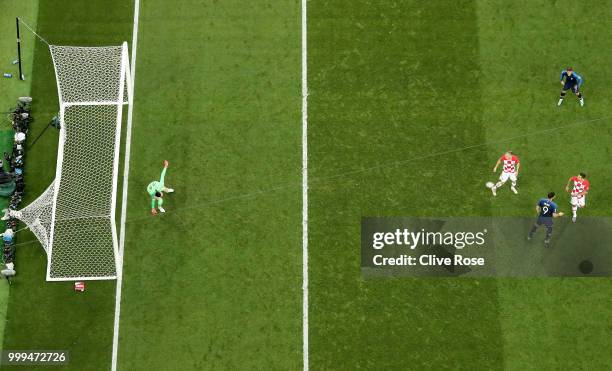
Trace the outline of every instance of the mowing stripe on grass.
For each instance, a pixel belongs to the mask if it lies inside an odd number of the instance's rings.
[[[609,47],[612,34],[609,24],[612,14],[612,4],[606,1],[583,3],[561,0],[552,2],[544,0],[505,2],[479,0],[477,9],[479,30],[483,121],[491,124],[486,127],[486,138],[491,139],[502,135],[513,136],[534,131],[551,122],[591,122],[565,130],[518,138],[510,143],[489,146],[489,165],[481,170],[487,174],[503,150],[512,149],[521,157],[522,165],[518,186],[519,196],[513,195],[508,188],[501,188],[493,202],[493,215],[530,215],[538,199],[553,191],[557,192],[557,201],[560,211],[570,211],[569,198],[563,190],[569,176],[583,171],[588,174],[592,187],[587,198],[587,206],[578,212],[578,223],[562,228],[567,219],[557,221],[552,238],[564,239],[566,231],[583,228],[581,217],[612,216],[612,194],[605,185],[612,174],[609,164],[612,129],[609,118],[612,90],[609,83],[609,66],[612,61],[612,53]],[[549,278],[545,279],[499,279],[497,284],[505,370],[609,370],[612,362],[611,278]],[[582,108],[573,94],[569,94],[560,108],[556,106],[559,95],[559,72],[571,64],[586,80],[581,88],[586,102]],[[589,246],[576,246],[576,254],[590,258]],[[570,7],[580,16],[562,21]],[[536,239],[534,249],[542,249],[542,239]],[[516,79],[510,76],[520,72],[525,78]],[[539,14],[533,18],[525,14]],[[574,259],[567,255],[567,263]]]
[[[363,279],[360,274],[360,219],[364,216],[416,216],[489,215],[490,200],[471,172],[487,160],[485,151],[461,151],[427,158],[406,166],[374,167],[391,159],[412,159],[485,142],[480,100],[477,27],[474,1],[432,2],[310,1],[309,6],[309,118],[310,294],[310,365],[317,369],[444,369],[467,363],[471,369],[494,369],[503,362],[502,357],[496,282],[492,280]],[[353,169],[355,176],[339,176],[320,184],[316,179],[336,177],[339,168]]]
[[[213,3],[188,0],[175,3],[153,0],[141,3],[138,37],[138,80],[133,122],[129,193],[123,261],[118,369],[166,368],[173,367],[183,369],[302,368],[302,276],[301,71],[300,2],[290,1],[257,2],[248,7],[236,0]],[[153,218],[147,205],[146,183],[159,174],[163,158],[171,162],[165,181],[177,191],[165,198],[167,213]],[[191,207],[231,196],[255,192],[281,182],[292,182],[297,185],[287,192],[268,194],[201,210]]]
[[[120,225],[119,255],[117,271],[117,279],[115,301],[115,312],[114,321],[113,342],[111,362],[111,371],[117,370],[120,317],[121,305],[121,293],[123,278],[123,258],[125,238],[125,228],[127,213],[128,189],[131,142],[132,123],[134,99],[136,63],[138,30],[139,8],[139,0],[135,0],[134,5],[134,16],[132,36],[132,50],[130,66],[131,72],[130,76],[132,81],[131,88],[131,103],[128,108],[125,149],[122,197],[122,205]]]

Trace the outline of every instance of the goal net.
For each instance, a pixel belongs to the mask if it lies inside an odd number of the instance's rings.
[[[131,103],[132,90],[127,46],[124,42],[122,46],[94,47],[50,46],[56,76],[60,107],[60,136],[55,180],[39,198],[20,211],[12,211],[11,215],[23,221],[32,231],[47,253],[47,281],[115,279],[117,274],[118,244],[115,220],[120,140],[123,106]]]

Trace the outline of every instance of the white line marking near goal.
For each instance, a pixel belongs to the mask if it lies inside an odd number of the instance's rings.
[[[303,311],[303,330],[303,371],[309,371],[309,317],[308,270],[308,145],[308,140],[307,133],[308,125],[307,114],[308,96],[307,73],[307,0],[302,0],[302,15],[301,19],[302,35],[301,41],[302,55],[302,254],[302,271]]]
[[[133,35],[132,42],[132,50],[130,66],[131,83],[131,90],[132,101],[128,108],[125,150],[122,201],[122,206],[120,224],[120,232],[117,271],[116,293],[114,323],[113,339],[112,358],[111,370],[116,371],[118,359],[119,331],[121,296],[123,269],[123,259],[125,236],[125,228],[127,213],[128,186],[130,157],[131,139],[132,122],[134,99],[133,101],[134,93],[137,43],[139,12],[139,0],[135,0],[134,5]]]

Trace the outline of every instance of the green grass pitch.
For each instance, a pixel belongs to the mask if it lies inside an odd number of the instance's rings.
[[[19,73],[18,66],[12,65],[12,62],[15,58],[15,40],[11,37],[0,37],[0,60],[2,61],[3,73],[12,73],[14,78],[8,79],[3,78],[0,88],[0,111],[5,112],[15,105],[16,97],[29,95],[30,84],[24,83],[17,79]],[[15,27],[15,14],[20,14],[24,17],[30,19],[34,18],[37,13],[37,2],[24,2],[17,0],[4,0],[1,6],[8,11],[0,14],[0,34],[5,35],[12,35]],[[2,151],[11,149],[14,135],[13,131],[8,120],[4,120],[5,114],[2,114],[2,121],[0,125],[0,148]],[[9,295],[8,285],[0,285],[0,319],[5,318]],[[23,72],[28,82],[31,77],[31,64],[33,52],[33,48],[29,49],[25,48],[22,52],[22,59],[28,62],[24,68]],[[34,35],[23,34],[21,42],[25,45],[33,45]],[[8,198],[0,198],[0,206],[3,210],[8,204]],[[0,321],[0,336],[2,336],[5,324],[5,321]]]
[[[360,220],[362,216],[531,216],[535,201],[551,189],[561,193],[568,177],[585,170],[593,186],[583,216],[612,216],[612,193],[608,190],[612,88],[609,79],[612,5],[605,1],[578,3],[567,1],[337,1],[309,0],[308,7],[309,276],[309,361],[312,369],[612,370],[612,288],[610,279],[363,279],[360,274]],[[301,1],[258,1],[248,5],[241,1],[151,0],[141,2],[120,333],[119,370],[296,369],[302,368]],[[86,293],[74,294],[71,283],[44,283],[46,257],[35,241],[18,249],[18,277],[10,291],[3,349],[69,349],[72,361],[65,369],[107,370],[111,365],[115,282],[90,282]],[[112,1],[52,1],[38,3],[37,31],[55,44],[109,45],[132,40],[133,2]],[[35,97],[33,138],[58,108],[53,68],[45,44],[35,45],[31,94]],[[57,132],[51,130],[28,154],[26,203],[36,198],[54,178]],[[494,200],[483,183],[497,179],[491,170],[499,155],[510,148],[523,160],[518,195],[512,195],[507,184]],[[166,215],[150,217],[145,186],[159,175],[164,158],[171,162],[165,182],[177,191],[165,198]],[[571,95],[557,108],[559,71],[571,64],[584,78],[585,108]],[[560,208],[569,212],[569,201],[561,194]],[[34,240],[29,232],[20,235],[18,242]]]

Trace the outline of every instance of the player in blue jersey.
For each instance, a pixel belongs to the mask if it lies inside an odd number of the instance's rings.
[[[568,67],[566,70],[562,71],[560,78],[560,82],[563,87],[560,94],[560,98],[558,102],[559,107],[563,102],[567,91],[570,90],[578,97],[581,106],[584,106],[584,99],[581,92],[579,90],[583,82],[582,78],[579,74],[574,71],[572,67]]]
[[[553,201],[555,197],[555,192],[551,192],[547,194],[547,198],[544,198],[539,201],[536,207],[538,217],[535,223],[530,231],[528,236],[528,240],[531,240],[539,227],[544,224],[546,226],[547,230],[546,236],[544,241],[545,245],[549,244],[551,239],[553,227],[553,218],[564,216],[564,212],[558,212],[556,203]]]

